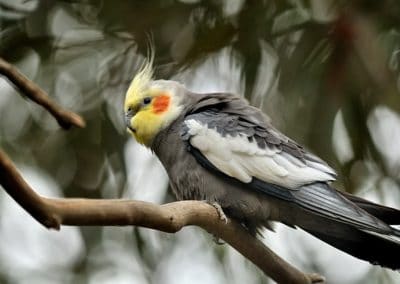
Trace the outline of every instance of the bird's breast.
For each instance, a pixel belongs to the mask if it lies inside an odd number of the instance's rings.
[[[227,214],[241,221],[246,220],[251,220],[257,223],[261,223],[265,222],[275,215],[279,215],[274,208],[275,203],[271,202],[271,198],[247,188],[245,184],[229,182],[222,177],[211,172],[199,164],[193,155],[187,150],[187,146],[180,137],[179,130],[173,127],[164,131],[155,138],[152,148],[167,171],[170,181],[171,186],[177,198],[181,200],[202,200],[219,203],[223,209],[227,211]]]

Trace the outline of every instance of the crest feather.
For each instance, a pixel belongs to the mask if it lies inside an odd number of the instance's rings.
[[[154,70],[153,71],[154,55],[154,48],[150,45],[149,52],[149,53],[147,57],[144,61],[139,70],[139,71],[134,77],[127,92],[127,98],[136,96],[140,96],[148,87],[148,84],[153,80],[153,76]]]

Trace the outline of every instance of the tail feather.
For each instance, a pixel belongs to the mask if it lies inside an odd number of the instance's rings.
[[[400,245],[398,240],[391,240],[385,237],[390,237],[390,235],[381,235],[360,230],[349,225],[334,221],[318,216],[316,221],[319,223],[318,227],[314,226],[298,226],[306,231],[325,242],[349,254],[361,259],[368,261],[373,264],[393,269],[400,269]],[[326,227],[330,228],[329,230],[325,230]]]
[[[295,224],[299,227],[318,238],[333,246],[358,258],[392,269],[400,269],[400,231],[390,226],[400,223],[400,211],[395,209],[383,206],[349,194],[338,191],[323,183],[318,183],[303,187],[300,190],[293,193],[294,201],[299,207],[301,212],[296,217]]]
[[[337,191],[325,183],[315,183],[301,187],[299,191],[292,191],[291,193],[294,198],[294,202],[299,206],[318,215],[321,215],[327,218],[347,224],[352,225],[361,230],[365,230],[374,231],[378,233],[384,233],[388,234],[392,233],[392,228],[386,223],[355,204],[342,195]]]
[[[390,207],[380,205],[362,198],[353,195],[345,192],[336,191],[341,195],[348,199],[358,206],[366,211],[370,214],[390,225],[400,225],[400,210],[395,209]]]

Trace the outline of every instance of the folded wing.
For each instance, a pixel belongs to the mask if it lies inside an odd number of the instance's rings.
[[[198,150],[212,165],[225,174],[242,182],[249,183],[255,178],[268,183],[278,185],[290,189],[296,189],[303,185],[320,181],[325,182],[335,180],[336,174],[328,165],[317,157],[307,152],[300,146],[273,128],[253,123],[240,116],[211,109],[190,115],[185,118],[182,135],[190,145]]]

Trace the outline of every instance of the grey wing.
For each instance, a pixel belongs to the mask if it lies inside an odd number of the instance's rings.
[[[288,189],[295,189],[303,185],[319,181],[325,182],[335,180],[336,174],[328,165],[317,157],[307,152],[300,146],[279,132],[271,126],[263,122],[264,125],[255,123],[245,117],[215,109],[211,109],[187,116],[184,122],[182,135],[191,146],[195,148],[215,167],[223,173],[247,184],[256,178],[267,183],[278,185]]]

